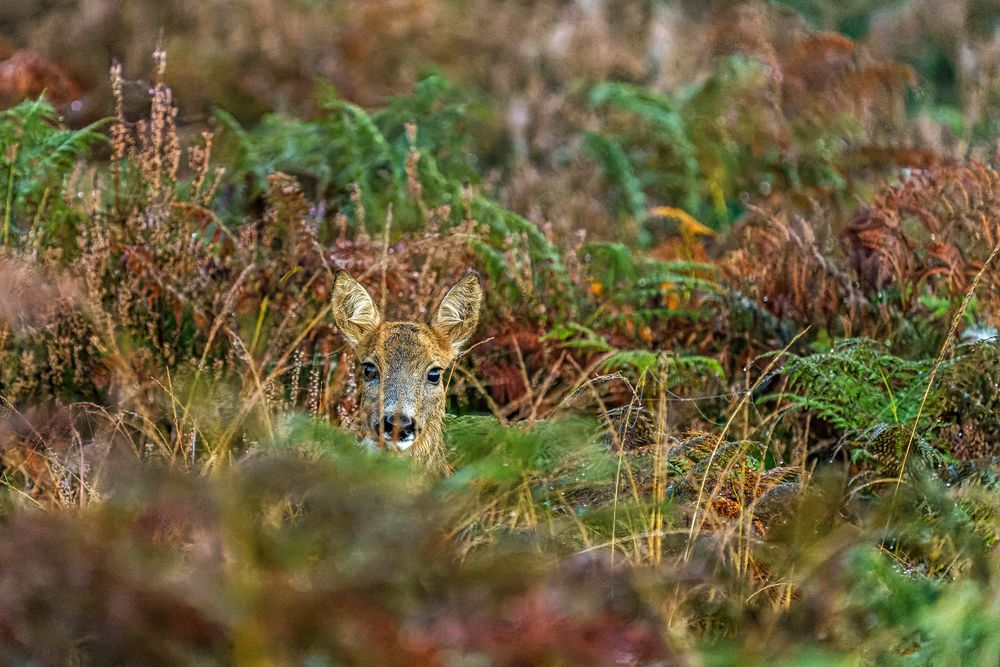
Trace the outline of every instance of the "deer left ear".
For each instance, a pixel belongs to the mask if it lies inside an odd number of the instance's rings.
[[[354,349],[377,329],[381,322],[381,313],[366,289],[346,271],[340,270],[336,274],[332,297],[332,306],[334,319],[343,336]]]
[[[483,298],[483,293],[478,273],[470,272],[448,291],[431,318],[430,326],[433,331],[448,342],[455,357],[460,353],[476,329]]]

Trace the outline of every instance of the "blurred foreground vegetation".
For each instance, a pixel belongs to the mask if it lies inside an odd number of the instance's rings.
[[[13,664],[759,664],[997,664],[1000,660],[1000,342],[1000,174],[996,162],[999,8],[986,1],[845,3],[488,2],[248,2],[160,3],[149,14],[95,3],[27,2],[0,15],[12,41],[0,50],[0,570],[0,652]],[[355,407],[356,363],[332,323],[328,299],[336,269],[345,268],[381,295],[391,318],[423,319],[447,287],[470,267],[480,271],[488,294],[477,343],[450,374],[447,437],[452,474],[442,479],[400,457],[365,452],[342,426]],[[651,416],[641,447],[624,432],[603,433],[598,416],[615,407]]]

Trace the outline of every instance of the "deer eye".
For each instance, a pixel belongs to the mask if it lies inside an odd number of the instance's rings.
[[[437,367],[428,370],[427,377],[428,382],[435,385],[439,384],[441,377],[442,369]]]
[[[378,375],[377,370],[374,364],[369,362],[365,362],[362,366],[365,381],[371,381],[375,379]]]

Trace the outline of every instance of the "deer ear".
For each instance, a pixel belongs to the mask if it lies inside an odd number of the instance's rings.
[[[359,283],[345,270],[341,270],[336,273],[332,297],[333,317],[343,336],[354,349],[381,324],[381,315],[378,308],[365,288]]]
[[[464,345],[473,334],[477,326],[483,297],[483,293],[478,273],[470,272],[447,292],[431,319],[430,326],[433,331],[447,341],[456,357],[462,350]]]

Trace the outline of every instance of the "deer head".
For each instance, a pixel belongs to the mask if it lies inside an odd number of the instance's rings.
[[[333,316],[342,334],[354,351],[359,363],[361,393],[359,409],[353,426],[370,446],[398,450],[443,465],[444,440],[442,430],[445,413],[445,372],[461,353],[477,326],[483,294],[478,275],[471,271],[448,291],[427,323],[407,321],[385,321],[378,307],[366,289],[344,270],[337,272],[332,298]]]

